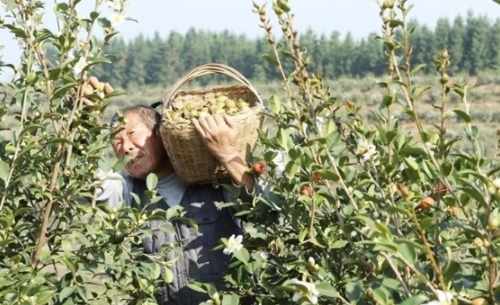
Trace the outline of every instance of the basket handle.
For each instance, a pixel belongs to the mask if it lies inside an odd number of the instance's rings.
[[[173,102],[173,98],[179,88],[185,84],[189,81],[197,77],[210,74],[216,73],[225,75],[233,78],[245,86],[254,93],[261,106],[263,103],[256,89],[252,85],[247,78],[246,78],[239,72],[233,68],[222,64],[214,63],[209,63],[194,68],[188,72],[183,76],[176,81],[169,91],[165,96],[163,100],[165,103],[165,107],[167,107]]]

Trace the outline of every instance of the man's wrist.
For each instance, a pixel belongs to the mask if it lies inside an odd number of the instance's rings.
[[[226,166],[232,162],[241,160],[240,156],[236,153],[229,153],[231,154],[226,154],[222,155],[217,158],[219,162],[222,166]]]

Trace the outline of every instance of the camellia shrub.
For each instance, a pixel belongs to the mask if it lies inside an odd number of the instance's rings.
[[[500,247],[500,182],[498,157],[486,155],[483,143],[478,140],[480,131],[471,119],[468,95],[474,86],[468,83],[452,83],[447,71],[454,56],[444,49],[434,56],[434,62],[412,66],[410,38],[418,29],[407,27],[411,5],[405,0],[378,0],[382,30],[379,39],[386,55],[387,75],[374,85],[384,88],[386,94],[378,102],[378,108],[371,115],[375,122],[370,124],[360,115],[361,101],[341,101],[332,96],[321,77],[309,69],[311,62],[308,51],[300,46],[300,35],[293,25],[292,1],[276,0],[272,3],[273,16],[279,25],[283,39],[277,39],[265,5],[253,4],[273,51],[263,57],[282,73],[284,97],[274,96],[269,97],[268,129],[260,132],[259,148],[263,153],[252,161],[267,169],[259,177],[270,185],[270,196],[264,196],[247,205],[242,213],[247,219],[246,234],[238,239],[223,242],[232,249],[233,263],[227,279],[231,288],[222,293],[199,285],[213,297],[210,303],[220,304],[220,295],[231,304],[255,302],[261,304],[394,304],[408,305],[429,304],[500,304],[500,275],[498,262]],[[426,125],[421,118],[428,114],[419,112],[420,97],[432,88],[431,84],[416,83],[414,79],[424,65],[434,65],[435,81],[440,85],[439,98],[434,104],[436,121]],[[452,137],[447,129],[449,117],[465,122],[465,129],[453,131],[457,136]],[[403,130],[393,113],[399,113],[414,124],[414,130]],[[460,140],[471,144],[465,152],[454,147]],[[452,96],[459,97],[461,104],[448,105]]]
[[[222,240],[219,249],[232,258],[226,289],[217,290],[208,283],[191,283],[190,288],[207,293],[207,304],[395,304],[408,305],[431,304],[500,304],[499,242],[500,238],[500,167],[496,156],[487,156],[483,144],[478,141],[480,131],[471,119],[468,95],[473,86],[451,82],[447,70],[454,57],[445,49],[435,55],[435,61],[412,67],[409,38],[417,29],[406,26],[411,5],[405,0],[379,0],[382,29],[379,39],[386,55],[387,75],[376,84],[387,91],[371,116],[376,122],[369,125],[361,113],[361,101],[341,101],[331,94],[320,75],[310,69],[311,59],[300,43],[289,0],[274,0],[272,9],[283,38],[276,38],[265,5],[253,4],[273,52],[264,56],[263,64],[272,65],[283,77],[283,95],[268,97],[267,129],[261,130],[252,170],[268,185],[267,193],[243,204],[238,216],[245,218],[245,235]],[[87,80],[95,66],[114,61],[104,50],[126,18],[126,1],[96,1],[96,7],[87,15],[78,14],[78,0],[56,3],[54,12],[58,22],[58,29],[46,29],[41,22],[45,10],[45,2],[1,0],[7,13],[0,21],[0,28],[9,30],[22,46],[20,66],[2,64],[3,69],[14,68],[15,78],[1,88],[6,98],[0,106],[1,121],[8,120],[12,135],[1,147],[0,180],[0,304],[44,305],[99,304],[156,304],[154,294],[159,282],[172,282],[171,261],[164,261],[166,251],[180,251],[180,245],[170,244],[157,256],[144,256],[141,251],[141,239],[152,234],[149,220],[163,221],[161,230],[172,231],[172,220],[188,221],[179,206],[166,211],[129,208],[112,209],[95,201],[99,186],[108,171],[120,171],[127,160],[110,161],[103,153],[113,135],[102,115],[119,91],[109,92],[106,83],[92,89]],[[431,125],[423,123],[419,107],[420,97],[432,87],[413,81],[424,64],[436,67],[435,80],[441,88],[434,103],[436,121]],[[465,123],[465,129],[452,137],[446,127],[451,113]],[[157,178],[151,174],[147,180],[150,202],[160,200],[155,191]],[[414,123],[414,131],[402,130],[395,113]],[[454,148],[458,141],[470,142],[470,149],[463,151]],[[47,58],[48,46],[57,48],[56,58]],[[105,32],[101,41],[94,35],[97,30]],[[454,95],[462,104],[448,104]]]
[[[81,15],[79,7],[81,1],[77,0],[56,3],[54,9],[58,29],[46,29],[41,22],[47,3],[40,1],[0,1],[7,14],[0,21],[0,27],[9,31],[22,47],[19,67],[3,63],[3,69],[14,68],[15,76],[11,82],[1,86],[6,97],[0,107],[0,114],[10,126],[2,126],[13,131],[10,139],[3,144],[0,165],[0,304],[38,305],[49,304],[156,304],[154,294],[158,281],[171,281],[173,276],[163,255],[144,257],[138,246],[142,238],[153,233],[146,224],[153,219],[163,221],[162,230],[173,230],[171,220],[182,219],[183,211],[174,208],[167,211],[152,211],[127,208],[113,210],[105,204],[97,204],[95,195],[108,170],[120,171],[127,159],[113,163],[102,153],[110,143],[110,128],[101,117],[112,99],[123,92],[110,92],[106,83],[93,88],[87,80],[92,67],[113,61],[105,52],[106,47],[117,33],[117,29],[126,19],[126,0],[96,1],[93,10],[87,15]],[[160,199],[155,193],[157,178],[153,174],[147,178],[148,195],[152,203]],[[47,58],[49,45],[57,50],[55,58]],[[104,39],[96,40],[95,31],[104,32]],[[178,245],[171,244],[165,251],[176,251]]]

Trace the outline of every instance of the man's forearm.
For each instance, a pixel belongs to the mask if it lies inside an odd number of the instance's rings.
[[[241,157],[237,156],[233,156],[220,160],[222,166],[227,170],[234,183],[239,186],[244,186],[249,193],[253,193],[254,191],[255,183],[254,176],[248,172],[249,168],[246,162]]]

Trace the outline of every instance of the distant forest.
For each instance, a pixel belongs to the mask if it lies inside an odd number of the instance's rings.
[[[192,28],[184,35],[172,31],[164,35],[157,33],[152,37],[138,36],[128,42],[116,37],[113,44],[106,49],[108,54],[116,55],[116,60],[111,64],[102,65],[93,70],[92,74],[117,86],[127,88],[131,86],[154,85],[168,86],[193,67],[211,62],[226,64],[235,68],[252,81],[271,81],[279,79],[278,71],[262,58],[262,54],[271,54],[265,37],[253,39],[227,31],[219,32],[209,32]],[[447,48],[451,56],[451,64],[450,75],[458,71],[474,75],[481,71],[498,71],[500,67],[500,20],[492,21],[483,16],[475,16],[471,11],[464,17],[458,16],[453,19],[440,18],[433,28],[414,21],[409,22],[409,27],[417,26],[417,31],[410,37],[413,48],[413,64],[428,63],[425,72],[429,73],[435,69],[433,60],[442,48]],[[335,79],[339,77],[361,77],[368,74],[379,75],[385,73],[385,61],[382,44],[376,37],[380,31],[373,29],[378,33],[371,33],[366,38],[356,41],[349,32],[344,37],[338,32],[334,32],[329,35],[319,35],[310,29],[299,34],[301,43],[312,57],[311,71],[322,74],[325,79]]]

